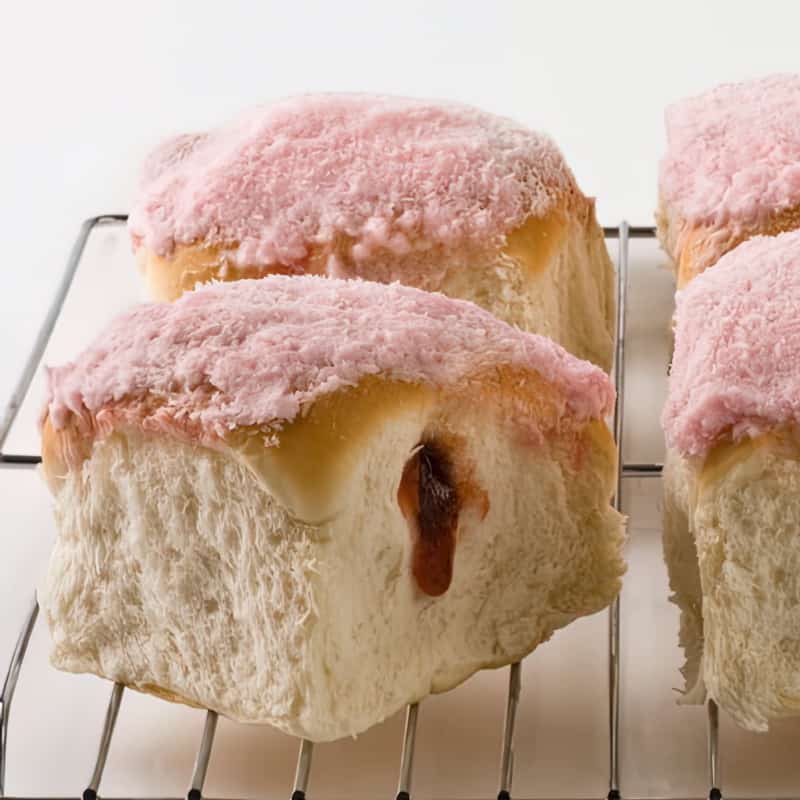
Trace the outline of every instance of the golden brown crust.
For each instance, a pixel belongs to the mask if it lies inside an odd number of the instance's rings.
[[[288,270],[277,265],[262,267],[230,267],[225,253],[235,250],[235,245],[225,248],[214,246],[191,245],[177,247],[171,256],[167,258],[158,256],[144,249],[138,251],[137,256],[150,296],[156,301],[169,302],[178,298],[185,292],[194,289],[197,285],[214,281],[230,281],[264,277],[270,274],[288,274]]]
[[[40,433],[42,462],[42,472],[47,483],[52,488],[66,472],[67,468],[61,455],[61,434],[54,429],[48,415],[44,419]]]
[[[524,446],[540,447],[543,439],[558,444],[575,470],[581,469],[588,452],[597,446],[611,458],[614,448],[606,427],[600,420],[587,423],[563,416],[562,405],[554,388],[536,373],[503,367],[471,376],[461,388],[443,391],[430,386],[369,377],[356,386],[323,396],[295,420],[274,433],[252,425],[235,429],[217,444],[203,441],[196,431],[181,428],[159,429],[158,435],[193,444],[215,445],[245,462],[294,510],[309,522],[331,505],[337,496],[339,482],[348,474],[352,460],[357,457],[365,440],[399,412],[417,415],[441,439],[458,438],[458,419],[468,405],[488,410],[509,427],[509,435]],[[63,428],[56,430],[47,416],[42,427],[43,473],[54,492],[70,469],[75,471],[91,453],[95,441],[118,431],[150,432],[139,415],[147,406],[138,401],[126,404],[122,401],[104,410],[102,427],[88,414],[82,417],[71,416]],[[265,446],[268,435],[273,446]]]
[[[682,288],[703,271],[717,262],[720,257],[748,239],[760,235],[773,236],[800,228],[800,205],[772,214],[767,220],[744,225],[703,226],[687,229],[687,223],[680,217],[672,215],[668,207],[663,206],[657,215],[660,239],[673,259],[677,287]]]
[[[177,246],[169,257],[161,257],[143,248],[136,253],[150,294],[157,301],[171,301],[200,284],[214,280],[225,281],[264,277],[270,274],[326,274],[328,259],[334,255],[342,270],[342,276],[355,276],[388,281],[402,274],[404,258],[388,250],[375,249],[365,270],[354,262],[351,253],[354,239],[340,234],[333,242],[324,245],[306,244],[308,255],[290,268],[283,265],[237,266],[229,259],[239,246],[235,243],[224,246],[209,246],[201,243]],[[487,249],[498,257],[507,256],[519,262],[530,278],[546,270],[566,237],[570,214],[579,214],[590,201],[586,200],[572,211],[561,205],[542,217],[529,217],[523,225],[509,233],[504,247],[468,245],[462,246],[459,251],[432,243],[425,253],[426,260],[447,266],[450,261],[459,262],[458,256],[474,256],[477,264],[487,259]],[[425,286],[419,288],[434,289],[439,287]]]
[[[41,438],[42,472],[49,487],[54,491],[64,479],[71,467],[81,463],[89,456],[94,439],[94,433],[90,436],[82,430],[77,417],[71,416],[64,428],[56,430],[47,414],[44,419],[41,430]]]
[[[800,431],[794,427],[787,426],[735,442],[728,440],[721,442],[714,447],[697,467],[697,489],[700,494],[730,473],[735,466],[745,461],[759,451],[769,450],[788,459],[800,461]]]
[[[223,439],[209,441],[199,430],[177,425],[167,427],[164,422],[154,435],[194,445],[203,445],[221,449],[242,460],[297,510],[327,507],[335,496],[339,480],[345,475],[367,437],[383,427],[391,415],[403,412],[424,414],[436,396],[436,390],[427,385],[399,382],[369,377],[361,382],[358,387],[347,388],[322,396],[301,415],[277,431],[255,426],[242,426],[232,431]],[[95,442],[113,434],[133,432],[145,435],[153,432],[146,423],[146,414],[153,410],[145,400],[118,401],[103,409],[104,425],[98,425],[96,417],[87,413],[81,417],[71,415],[64,426],[57,430],[46,415],[41,432],[43,474],[52,491],[56,491],[69,471],[78,469],[90,455]]]
[[[508,234],[506,244],[502,250],[503,254],[517,261],[523,266],[529,278],[543,273],[552,262],[553,258],[561,247],[568,232],[568,217],[564,211],[555,211],[544,217],[531,217],[518,228]]]
[[[158,698],[171,702],[188,706],[194,708],[203,708],[201,705],[170,690],[164,689],[158,686],[148,683],[149,684],[131,685],[127,687],[138,691],[145,694],[149,694]]]

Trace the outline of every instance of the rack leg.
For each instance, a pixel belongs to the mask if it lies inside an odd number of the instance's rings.
[[[212,710],[207,711],[201,744],[196,758],[190,790],[187,795],[187,800],[201,800],[203,787],[205,780],[214,739],[218,720],[218,714]]]
[[[4,682],[0,696],[0,798],[4,795],[6,756],[10,710],[12,701],[23,662],[38,615],[39,607],[35,596],[32,605],[18,638]]]
[[[410,800],[411,784],[413,766],[416,732],[419,703],[415,703],[407,705],[400,770],[396,800]]]
[[[313,751],[313,742],[303,738],[301,744],[298,759],[294,784],[294,789],[290,800],[306,800],[306,795],[310,774]]]
[[[38,333],[32,350],[29,354],[18,383],[15,387],[7,407],[5,415],[0,422],[0,454],[36,373],[71,286],[90,235],[98,224],[106,222],[121,222],[128,218],[117,215],[88,218],[82,225],[77,238],[70,252],[66,266],[44,321]],[[0,459],[1,465],[4,459]]]
[[[511,794],[514,760],[513,744],[516,715],[521,689],[521,662],[516,662],[510,666],[507,702],[504,723],[503,750],[502,748],[500,775],[500,785],[497,800],[511,800]]]
[[[608,800],[620,800],[618,776],[619,753],[618,749],[619,731],[620,681],[619,647],[620,635],[620,612],[619,597],[615,599],[609,610],[609,707],[610,729],[610,780]]]
[[[124,685],[115,682],[109,701],[94,770],[88,786],[83,793],[83,800],[97,800],[97,795],[107,759],[114,730],[119,711],[124,690]]]
[[[628,256],[630,228],[627,222],[621,221],[618,231],[617,293],[616,341],[614,367],[616,396],[614,414],[614,438],[619,456],[619,462],[614,501],[614,509],[622,511],[623,444],[624,422],[626,308],[628,277]],[[620,598],[616,597],[609,610],[609,785],[608,800],[620,800],[619,778],[619,730],[620,708]]]
[[[719,724],[718,707],[716,703],[713,699],[709,699],[707,703],[708,760],[709,766],[709,781],[710,787],[709,796],[709,800],[722,800],[722,793],[720,788],[719,755]]]

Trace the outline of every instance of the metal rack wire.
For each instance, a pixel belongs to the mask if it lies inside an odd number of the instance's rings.
[[[42,461],[38,454],[5,452],[5,443],[39,365],[62,309],[92,231],[99,226],[124,224],[127,215],[110,214],[90,218],[83,223],[50,307],[0,424],[0,468],[33,468]],[[624,416],[626,304],[627,299],[629,240],[635,238],[654,238],[655,230],[650,227],[632,227],[623,221],[619,226],[603,229],[606,239],[618,239],[615,371],[616,397],[613,426],[618,449],[621,453]],[[608,647],[609,681],[608,691],[609,713],[609,778],[606,800],[619,800],[622,796],[620,772],[620,629],[621,607],[619,597],[609,609]],[[0,695],[0,797],[4,797],[4,782],[10,710],[17,682],[38,615],[38,606],[35,597],[21,630]],[[510,800],[514,761],[514,730],[521,689],[521,663],[510,665],[501,750],[497,800]],[[101,782],[124,692],[123,684],[113,684],[93,770],[83,794],[83,800],[97,800]],[[407,707],[402,745],[396,800],[411,800],[414,755],[419,706],[415,703]],[[201,800],[219,715],[209,709],[187,794],[188,800]],[[718,714],[716,706],[711,700],[708,704],[708,744],[709,800],[721,800],[719,768]],[[290,796],[291,800],[307,800],[314,744],[303,739],[299,746],[296,774]],[[620,511],[623,505],[622,490],[625,479],[661,476],[660,463],[619,463],[614,506]]]

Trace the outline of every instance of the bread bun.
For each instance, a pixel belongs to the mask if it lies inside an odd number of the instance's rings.
[[[591,201],[581,193],[561,154],[549,138],[505,119],[459,104],[367,95],[319,95],[291,98],[257,110],[216,131],[167,141],[148,160],[129,224],[135,250],[153,298],[170,301],[200,282],[260,277],[269,274],[310,274],[401,283],[475,302],[511,324],[554,338],[571,352],[611,369],[614,307],[613,271]]]
[[[778,75],[737,84],[725,84],[703,94],[680,101],[666,110],[668,148],[660,164],[657,223],[660,240],[675,266],[679,289],[737,245],[755,235],[773,235],[800,227],[800,75]]]
[[[186,294],[174,303],[145,305],[119,318],[76,362],[50,371],[50,395],[43,422],[43,470],[54,495],[59,535],[40,600],[53,637],[52,661],[59,669],[94,673],[140,690],[213,709],[236,720],[271,724],[296,735],[322,741],[358,733],[429,693],[450,689],[480,669],[516,662],[572,619],[601,610],[616,596],[624,568],[622,518],[609,505],[616,474],[615,447],[604,421],[614,397],[607,376],[548,340],[518,331],[471,304],[397,285],[276,275],[259,280],[213,285]]]
[[[800,572],[799,507],[797,499],[800,486],[800,381],[796,367],[800,354],[797,310],[800,305],[800,230],[771,237],[755,237],[731,251],[679,293],[676,314],[676,345],[663,422],[670,451],[665,470],[665,551],[675,600],[682,610],[681,639],[687,655],[686,676],[687,702],[701,702],[710,695],[742,725],[750,730],[765,730],[770,720],[800,713],[800,661],[797,576]]]

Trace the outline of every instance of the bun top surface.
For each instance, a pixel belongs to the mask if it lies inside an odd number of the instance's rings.
[[[763,433],[776,426],[800,424],[800,288],[800,232],[791,232],[772,237],[755,237],[732,250],[677,294],[675,351],[663,421],[668,443],[686,456],[703,456],[724,436],[730,435],[735,440]]]
[[[454,389],[478,388],[502,367],[537,374],[552,385],[562,413],[569,413],[581,420],[604,417],[613,403],[613,389],[603,371],[574,357],[551,340],[511,327],[473,304],[396,284],[388,285],[357,280],[344,281],[312,276],[271,276],[263,279],[211,284],[186,294],[172,304],[144,304],[117,318],[76,361],[49,370],[49,391],[46,410],[55,429],[65,427],[72,416],[94,416],[99,427],[114,408],[139,406],[135,415],[148,417],[152,425],[184,425],[208,440],[222,437],[238,426],[281,427],[323,395],[357,384],[368,376]]]
[[[351,240],[354,258],[364,258],[378,246],[400,255],[418,247],[501,240],[530,216],[543,216],[557,204],[579,194],[574,178],[552,140],[512,121],[465,105],[417,99],[356,94],[295,96],[255,110],[212,132],[179,136],[163,144],[147,160],[129,225],[135,247],[143,246],[158,256],[168,256],[177,245],[198,244],[232,248],[231,260],[239,266],[270,264],[292,266],[307,256],[310,247],[324,245],[343,235]]]
[[[667,150],[660,164],[660,190],[662,202],[694,226],[716,226],[732,223],[753,223],[800,204],[800,76],[784,74],[746,82],[724,84],[697,96],[685,99],[669,106],[666,112]]]

